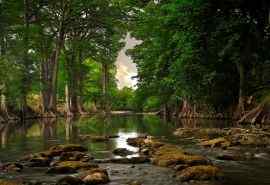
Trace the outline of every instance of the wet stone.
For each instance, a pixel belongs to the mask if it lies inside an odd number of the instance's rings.
[[[114,154],[120,156],[126,156],[134,154],[136,152],[133,152],[129,150],[128,150],[125,148],[118,148],[114,150],[113,153]]]
[[[217,167],[209,165],[198,165],[200,166],[195,166],[189,167],[181,171],[177,174],[177,178],[182,181],[200,180],[206,180],[217,179],[221,176],[220,169]]]
[[[110,181],[107,171],[104,169],[98,168],[93,169],[88,171],[86,171],[81,174],[80,173],[80,177],[85,184],[93,185],[100,184],[104,184],[109,182]]]

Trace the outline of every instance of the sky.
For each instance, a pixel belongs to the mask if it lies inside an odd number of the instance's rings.
[[[137,70],[136,65],[129,56],[128,57],[125,53],[128,49],[132,49],[135,46],[141,42],[133,38],[132,39],[128,33],[127,36],[125,40],[126,44],[124,48],[119,52],[116,62],[117,72],[116,76],[118,88],[121,89],[124,87],[127,87],[136,88],[137,80],[138,79],[132,79],[133,76],[137,76]]]

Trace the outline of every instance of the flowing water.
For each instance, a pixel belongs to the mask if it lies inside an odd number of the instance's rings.
[[[173,131],[180,126],[189,127],[226,127],[231,126],[228,122],[216,121],[199,121],[201,120],[186,121],[176,124],[161,121],[158,117],[152,116],[112,116],[107,118],[95,116],[90,118],[83,118],[75,120],[66,120],[62,119],[58,120],[37,120],[29,121],[23,124],[14,123],[12,124],[0,125],[0,162],[4,162],[15,161],[26,154],[38,152],[46,150],[51,146],[58,144],[71,143],[78,143],[84,145],[95,158],[100,159],[116,157],[111,152],[116,148],[126,148],[133,151],[137,151],[137,148],[131,147],[126,143],[126,139],[130,137],[135,137],[142,134],[146,134],[155,136],[167,141],[180,145],[185,149],[191,152],[205,155],[214,161],[214,163],[223,168],[227,180],[226,185],[270,185],[270,164],[269,149],[261,150],[254,148],[247,148],[248,151],[257,152],[258,159],[248,161],[232,162],[215,160],[214,156],[219,151],[213,151],[205,150],[197,146],[190,140],[181,140],[173,136]],[[85,134],[98,135],[116,135],[121,136],[106,142],[99,142],[83,141],[78,137]],[[169,172],[162,169],[156,169],[149,176],[149,180],[153,179],[153,176],[158,173],[168,176]],[[160,176],[165,182],[156,183],[156,184],[171,185],[178,184],[174,181],[170,182],[162,176]],[[149,164],[140,168],[149,172],[152,167]],[[37,174],[31,176],[30,173],[29,178],[36,178]],[[121,168],[121,165],[116,165],[112,168]],[[6,176],[0,173],[0,179]],[[126,173],[133,173],[132,171]]]

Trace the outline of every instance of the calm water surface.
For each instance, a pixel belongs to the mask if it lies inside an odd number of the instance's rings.
[[[212,159],[215,163],[223,168],[225,172],[226,179],[228,179],[227,185],[270,185],[270,157],[267,149],[261,150],[254,148],[248,148],[251,152],[266,153],[263,158],[250,161],[230,162],[219,161],[214,158],[218,151],[211,151],[202,149],[189,140],[181,140],[173,136],[173,131],[180,126],[187,127],[226,127],[231,126],[229,122],[191,120],[193,121],[184,120],[179,124],[163,122],[158,117],[152,116],[114,116],[106,118],[95,116],[90,118],[83,118],[75,120],[66,120],[62,119],[58,120],[41,120],[29,121],[23,124],[12,124],[0,125],[0,162],[14,161],[18,159],[22,156],[30,153],[39,152],[47,149],[51,146],[58,144],[71,143],[76,143],[84,145],[95,158],[101,159],[114,157],[111,151],[116,148],[127,148],[133,151],[137,151],[137,149],[126,144],[126,139],[130,137],[135,137],[142,134],[147,134],[155,136],[167,141],[178,144],[187,150],[194,153],[203,154]],[[102,142],[80,141],[79,136],[84,134],[101,135],[117,135],[121,137],[106,142]]]

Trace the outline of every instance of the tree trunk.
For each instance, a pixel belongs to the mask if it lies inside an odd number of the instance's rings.
[[[64,34],[62,26],[61,26],[60,30],[60,34],[56,45],[55,53],[55,57],[53,57],[52,64],[52,68],[53,68],[51,72],[52,72],[51,87],[50,101],[49,106],[52,112],[55,113],[57,112],[57,93],[58,77],[59,59],[59,57],[61,53],[62,48],[64,44]]]
[[[102,86],[103,102],[103,111],[105,111],[105,113],[109,113],[110,112],[109,101],[108,94],[108,90],[109,74],[109,68],[108,64],[104,63],[102,63]]]
[[[43,114],[47,115],[49,117],[55,117],[57,112],[57,81],[58,75],[59,57],[61,53],[62,48],[64,44],[64,33],[62,30],[56,43],[56,47],[49,58],[44,60],[41,65],[41,71],[42,91],[42,104]]]
[[[27,110],[27,94],[30,86],[29,71],[30,66],[30,62],[28,54],[29,50],[29,31],[30,23],[29,18],[30,20],[30,4],[29,0],[24,0],[24,22],[25,26],[24,39],[24,43],[23,62],[23,66],[24,64],[23,71],[23,75],[21,81],[21,104],[21,118],[24,119],[25,119]]]
[[[4,94],[1,94],[1,100],[0,109],[0,113],[1,117],[2,117],[6,120],[8,120],[10,117],[8,113],[8,111],[6,103],[6,98]]]
[[[238,62],[237,66],[239,74],[239,93],[238,106],[236,114],[237,114],[236,117],[240,117],[245,111],[245,97],[244,93],[245,83],[245,75],[244,66],[242,62],[240,62],[242,61]]]
[[[65,106],[66,116],[69,117],[73,116],[73,113],[71,107],[71,100],[69,91],[69,87],[67,84],[65,87],[65,100],[66,98]]]
[[[82,67],[83,69],[82,62],[83,62],[82,55],[81,51],[79,52],[78,69],[78,81],[77,79],[78,85],[78,89],[77,100],[77,104],[78,112],[81,114],[85,114],[85,111],[83,105],[82,99],[81,97],[83,93],[83,74]]]
[[[81,105],[80,92],[81,94],[80,79],[80,73],[81,73],[79,64],[80,56],[75,56],[75,52],[73,50],[72,53],[70,57],[68,55],[70,54],[66,53],[66,68],[68,75],[68,92],[69,106],[69,111],[74,114],[82,114],[83,110],[82,106]]]

